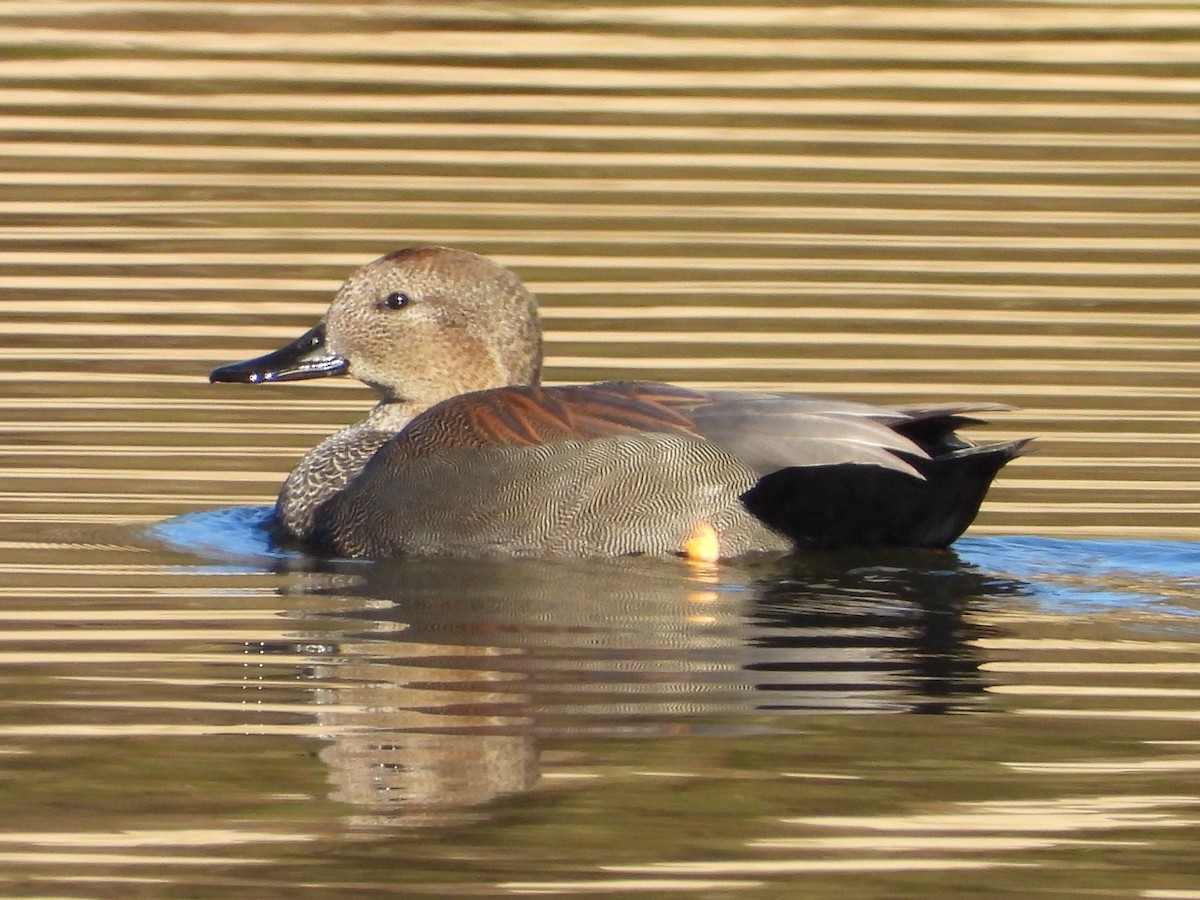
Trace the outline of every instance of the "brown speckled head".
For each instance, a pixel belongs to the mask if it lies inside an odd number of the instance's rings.
[[[421,246],[393,252],[354,271],[336,295],[325,318],[327,346],[349,362],[348,373],[377,390],[384,399],[430,404],[466,392],[508,385],[537,384],[540,374],[542,348],[536,301],[515,274],[488,259],[467,251],[435,246]]]

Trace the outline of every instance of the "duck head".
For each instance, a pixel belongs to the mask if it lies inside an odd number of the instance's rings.
[[[295,380],[349,374],[374,388],[384,400],[429,405],[466,392],[509,385],[536,384],[541,374],[541,334],[535,299],[515,274],[480,255],[452,248],[424,246],[395,251],[358,269],[343,284],[322,321],[293,342],[265,356],[213,369],[209,381],[248,383]]]

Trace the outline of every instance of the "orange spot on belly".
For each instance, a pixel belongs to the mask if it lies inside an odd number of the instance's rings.
[[[720,559],[720,552],[719,539],[716,531],[712,524],[706,521],[700,521],[694,525],[688,537],[683,544],[683,553],[686,558],[693,561],[713,563]]]

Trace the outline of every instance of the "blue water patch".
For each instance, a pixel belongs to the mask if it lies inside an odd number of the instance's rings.
[[[272,506],[240,506],[187,513],[152,525],[145,531],[148,537],[176,549],[206,557],[239,564],[238,568],[261,568],[282,559],[299,557],[299,553],[278,547],[271,538]]]
[[[1077,612],[1138,608],[1152,605],[1155,612],[1200,617],[1200,543],[1124,540],[1079,540],[1026,537],[997,538],[966,538],[954,544],[954,551],[961,561],[984,571],[1020,581],[1025,588],[1022,593],[1055,612]],[[1195,607],[1180,604],[1180,597],[1196,597]]]
[[[1145,575],[1160,578],[1178,578],[1200,585],[1200,543],[1129,540],[1079,540],[1026,537],[1005,537],[1001,538],[964,538],[953,546],[960,559],[990,569],[1003,569],[1007,574],[1021,576],[1038,576],[1050,573],[1092,576],[1103,574]]]

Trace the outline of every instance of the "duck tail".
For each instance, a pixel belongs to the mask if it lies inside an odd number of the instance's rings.
[[[991,484],[1001,468],[1023,452],[1030,439],[982,445],[966,444],[924,459],[903,456],[922,475],[919,479],[894,469],[856,464],[789,467],[766,475],[741,497],[748,510],[770,527],[790,538],[798,548],[828,549],[871,546],[906,546],[944,548],[958,538],[972,523]]]

